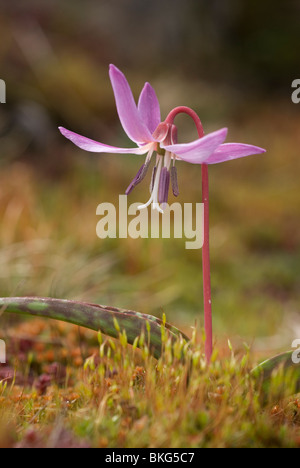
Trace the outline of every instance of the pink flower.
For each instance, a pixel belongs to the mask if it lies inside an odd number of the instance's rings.
[[[149,83],[145,83],[140,95],[137,106],[129,85],[123,73],[113,65],[110,65],[109,73],[115,97],[118,114],[124,130],[128,136],[137,146],[133,148],[120,148],[103,144],[77,134],[61,127],[59,129],[62,134],[80,148],[92,152],[116,153],[125,154],[147,154],[146,159],[126,191],[127,195],[143,180],[149,167],[152,157],[156,151],[156,162],[152,173],[151,194],[149,201],[139,209],[144,208],[152,203],[153,207],[162,212],[160,205],[163,207],[167,203],[170,183],[175,196],[179,195],[175,161],[180,160],[195,164],[214,164],[254,154],[266,152],[265,150],[255,146],[237,143],[231,143],[223,144],[227,135],[227,128],[216,131],[189,143],[177,144],[177,129],[170,118],[161,123],[160,108],[156,93]]]

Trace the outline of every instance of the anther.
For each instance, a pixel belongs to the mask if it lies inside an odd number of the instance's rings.
[[[161,171],[159,185],[158,202],[161,203],[167,203],[168,197],[169,188],[170,180],[170,174],[167,168],[163,167]]]
[[[137,184],[141,182],[142,179],[140,178],[143,172],[146,165],[144,164],[143,164],[138,171],[136,175],[128,187],[125,192],[126,195],[129,195]],[[143,177],[144,179],[144,176]]]
[[[137,179],[135,183],[135,185],[139,184],[145,177],[147,173],[151,160],[151,158],[150,158],[143,164],[142,169],[139,175],[137,175]]]

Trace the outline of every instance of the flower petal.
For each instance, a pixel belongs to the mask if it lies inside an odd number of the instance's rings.
[[[180,144],[170,145],[164,146],[165,149],[173,153],[180,159],[191,163],[198,164],[204,163],[225,139],[227,135],[227,127],[222,129],[211,133],[205,136],[190,143],[184,144]]]
[[[209,158],[205,162],[208,164],[212,164],[219,163],[244,157],[251,155],[258,154],[266,152],[266,150],[262,148],[255,146],[246,144],[234,143],[227,143],[219,146]]]
[[[138,105],[138,109],[140,117],[152,134],[155,130],[161,121],[160,107],[159,104],[158,99],[155,92],[153,88],[149,83],[145,83],[144,87],[140,95]]]
[[[144,154],[148,152],[152,143],[150,145],[146,145],[136,148],[120,148],[107,145],[103,144],[80,135],[66,129],[62,127],[59,127],[60,133],[75,144],[75,145],[84,150],[92,152],[96,152],[128,154]]]
[[[109,73],[115,97],[118,114],[123,128],[131,140],[139,144],[146,143],[152,141],[154,141],[150,132],[142,120],[133,97],[130,87],[123,73],[113,65],[110,65]]]

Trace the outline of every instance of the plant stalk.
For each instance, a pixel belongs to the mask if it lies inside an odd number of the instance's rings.
[[[205,344],[205,355],[208,363],[211,359],[213,343],[212,338],[212,311],[211,288],[210,259],[209,246],[209,189],[208,168],[207,164],[202,164],[202,198],[204,206],[204,242],[202,252],[203,287],[204,311]],[[193,120],[196,126],[199,137],[200,138],[204,136],[203,126],[199,117],[196,112],[189,108],[184,106],[180,106],[173,109],[166,118],[166,122],[172,124],[176,116],[180,113],[184,113],[190,116]]]

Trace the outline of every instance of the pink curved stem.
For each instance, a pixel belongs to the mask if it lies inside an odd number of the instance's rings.
[[[196,126],[199,137],[200,138],[204,136],[204,132],[202,124],[200,119],[196,112],[189,108],[189,107],[184,106],[180,106],[175,108],[168,114],[168,115],[165,121],[167,123],[168,123],[172,124],[176,116],[180,113],[185,113],[191,117],[193,119]]]
[[[202,252],[203,283],[204,305],[204,323],[206,340],[205,341],[205,355],[208,363],[211,359],[213,343],[212,338],[212,311],[211,288],[210,261],[209,242],[209,189],[208,168],[207,164],[202,164],[202,195],[204,207],[204,242]],[[196,112],[189,108],[184,106],[180,106],[173,109],[168,115],[165,122],[172,124],[176,116],[180,113],[185,113],[192,118],[196,126],[200,138],[204,136],[203,126],[199,117]]]

